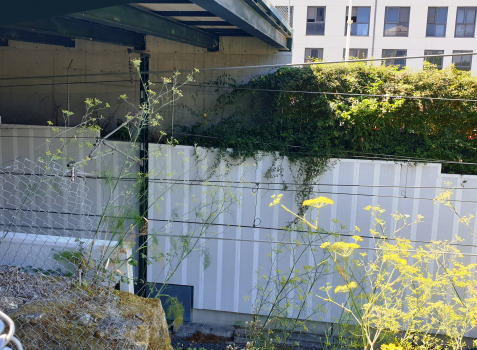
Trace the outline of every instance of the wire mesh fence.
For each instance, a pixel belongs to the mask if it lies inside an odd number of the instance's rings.
[[[0,211],[2,267],[0,273],[0,306],[17,324],[17,334],[27,349],[54,349],[60,347],[82,348],[79,343],[87,344],[92,348],[127,348],[131,342],[122,334],[118,333],[114,322],[123,326],[117,309],[118,297],[112,293],[118,279],[104,264],[113,247],[112,240],[98,240],[93,204],[88,197],[89,190],[84,181],[72,181],[67,169],[58,164],[41,160],[16,159],[8,166],[0,167]],[[94,336],[97,329],[103,329],[104,337]],[[88,327],[93,323],[97,323],[96,327]]]
[[[0,350],[11,350],[11,347],[6,346],[13,344],[16,350],[23,350],[23,346],[22,346],[20,341],[15,337],[14,338],[15,332],[15,325],[11,318],[2,312],[0,312],[0,333],[3,333],[5,330],[5,324],[9,325],[8,326],[8,333],[0,335]]]
[[[131,219],[122,217],[121,207],[134,206],[135,194],[124,195],[130,188],[120,181],[106,183],[104,176],[119,177],[127,155],[135,156],[135,146],[130,143],[118,145],[112,141],[108,146],[101,144],[94,160],[87,156],[100,135],[96,132],[78,127],[0,125],[0,250],[1,254],[0,283],[0,306],[14,321],[17,327],[16,333],[26,349],[105,349],[128,349],[137,347],[138,327],[144,326],[144,322],[126,317],[125,311],[119,307],[119,296],[114,289],[132,290],[132,274],[131,265],[133,240],[126,240]],[[137,166],[134,162],[126,169],[135,171]],[[91,177],[104,179],[91,182]],[[120,215],[121,225],[114,217]]]

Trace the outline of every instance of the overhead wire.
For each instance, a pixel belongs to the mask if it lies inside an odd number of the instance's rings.
[[[5,88],[26,87],[48,86],[65,85],[74,85],[95,84],[100,84],[117,83],[126,82],[131,83],[135,83],[139,82],[139,80],[131,82],[131,80],[105,80],[103,81],[79,82],[61,82],[47,83],[25,84],[5,85],[1,85],[0,83],[0,88]],[[2,80],[0,77],[0,81]]]
[[[38,139],[52,139],[49,137],[41,136],[17,135],[0,135],[0,138],[19,138]],[[88,137],[86,136],[75,136],[76,139],[95,139],[95,137],[93,136]],[[6,130],[8,129],[0,128],[0,133],[2,130]]]
[[[200,237],[207,240],[217,240],[238,242],[257,243],[266,243],[271,245],[275,244],[282,245],[298,245],[294,242],[274,241],[244,239],[230,238],[220,237],[215,236],[211,237]],[[462,253],[464,252],[457,253],[453,251],[448,252],[446,251],[433,251],[433,253],[454,254],[456,255],[461,254],[464,256],[477,256],[477,254],[471,253]],[[457,246],[475,248],[476,246],[471,244],[451,243],[450,242],[449,246]],[[384,250],[384,248],[368,247],[359,246],[355,249],[360,250]],[[162,234],[158,234],[155,236],[162,237],[172,237],[181,238],[186,237],[182,235]],[[321,247],[321,244],[306,243],[300,242],[300,246]],[[431,244],[434,242],[420,241],[414,240],[410,242],[416,243]],[[403,251],[410,252],[418,252],[414,249],[407,249]],[[374,239],[374,237],[359,236],[362,238],[367,239]],[[339,236],[347,236],[351,237],[356,234],[351,234],[347,235],[339,234]],[[387,240],[398,240],[395,238],[387,238]],[[422,252],[430,252],[424,250]],[[333,234],[328,234],[331,236]]]
[[[231,70],[256,69],[288,67],[301,67],[319,65],[351,63],[368,62],[375,62],[410,59],[419,59],[462,56],[472,56],[477,55],[477,52],[470,52],[466,53],[441,54],[429,55],[407,56],[375,58],[356,59],[333,61],[320,61],[316,62],[294,63],[269,64],[263,65],[240,66],[207,68],[199,69],[198,73],[205,72]],[[76,77],[80,78],[87,77],[105,76],[112,75],[131,75],[130,71],[126,72],[115,72],[93,73],[70,75],[41,76],[5,77],[0,78],[0,80],[40,79],[55,78],[69,78],[71,79]],[[137,73],[143,75],[150,74],[166,74],[175,73],[177,70],[163,70],[161,71],[155,71],[139,72]]]
[[[290,151],[280,152],[287,154],[301,154],[321,156],[328,156],[343,157],[343,153],[349,154],[353,153],[358,155],[346,155],[346,157],[357,158],[372,159],[397,162],[410,163],[416,162],[423,163],[440,163],[445,164],[468,165],[477,165],[477,163],[471,162],[466,162],[442,160],[437,159],[421,158],[406,156],[390,155],[375,153],[363,153],[344,150],[334,154],[329,152],[328,153],[308,152]],[[182,135],[224,140],[226,139],[216,136],[204,135],[198,134],[179,132],[174,133]],[[4,137],[15,138],[31,138],[27,135],[20,135],[16,136],[8,135],[0,135],[0,138]],[[291,145],[282,145],[283,147],[294,148],[307,148],[303,146]],[[251,141],[254,143],[264,145],[274,145],[273,143],[269,143],[256,141]],[[57,137],[56,136],[50,137],[52,138],[35,136],[35,138],[42,138],[49,139]],[[90,137],[75,137],[78,138],[87,138],[91,139],[95,137],[92,136]],[[41,145],[47,144],[45,142]]]
[[[97,233],[104,233],[108,234],[112,232],[104,230],[89,230],[78,228],[56,227],[49,226],[29,225],[14,224],[13,226],[17,227],[21,227],[37,229],[45,230],[74,231],[82,232]],[[0,226],[10,226],[8,225],[0,222]],[[15,233],[15,231],[10,230],[10,232]],[[6,208],[0,208],[1,211],[1,209],[5,209],[9,210]],[[60,237],[65,237],[63,236],[57,236]]]
[[[149,218],[148,220],[152,222],[162,222],[168,224],[174,223],[179,224],[206,225],[216,227],[225,227],[241,229],[243,228],[248,229],[259,229],[277,231],[304,233],[308,233],[309,231],[294,229],[269,227],[248,225],[234,224],[207,223],[195,221],[177,220],[159,219]],[[356,232],[352,231],[348,231],[353,233],[340,232],[336,233],[324,232],[323,234],[343,236],[346,237],[351,237],[356,236]],[[241,239],[231,238],[224,238],[202,237],[192,236],[192,237],[208,239],[209,238],[234,241],[242,241]],[[277,241],[243,240],[243,241],[268,243],[275,244],[286,243]],[[184,237],[184,235],[161,234],[149,233],[149,235],[152,235],[168,237]],[[61,212],[51,211],[26,210],[36,212],[45,213],[66,214]],[[453,243],[451,245],[467,247],[475,247],[473,244]],[[99,217],[103,215],[99,214],[87,214],[65,213],[68,215],[78,215],[95,216]],[[428,244],[432,243],[432,241],[416,240],[409,240],[410,242]],[[375,239],[376,237],[372,236],[362,235],[359,236],[364,239]],[[0,207],[0,210],[17,210],[19,209],[11,208]],[[134,220],[134,218],[115,216],[119,218]],[[131,236],[138,236],[142,233],[130,233]],[[388,240],[397,240],[397,238],[389,237]],[[55,228],[46,227],[43,229],[53,229]],[[98,231],[99,232],[110,232],[106,230]],[[95,230],[90,232],[96,232]]]
[[[460,53],[431,55],[396,57],[374,58],[335,61],[327,62],[327,61],[292,64],[279,64],[252,66],[232,67],[206,68],[199,71],[204,72],[222,70],[255,69],[287,67],[297,67],[334,64],[368,62],[385,61],[399,59],[435,58],[444,57],[450,57],[468,55],[477,55],[477,53]],[[297,93],[310,94],[354,96],[363,97],[376,97],[406,99],[436,100],[449,101],[472,102],[477,102],[477,99],[446,98],[442,97],[418,96],[379,94],[370,94],[335,92],[326,92],[294,90],[272,89],[250,88],[231,86],[230,88],[242,90]],[[0,81],[5,80],[37,79],[58,78],[67,78],[68,82],[42,83],[38,84],[16,85],[0,85],[0,87],[22,87],[46,85],[54,85],[69,84],[67,85],[82,84],[115,83],[120,82],[131,82],[131,79],[125,80],[94,81],[88,82],[72,82],[68,80],[75,77],[88,77],[118,75],[131,75],[131,72],[110,72],[106,73],[96,73],[73,75],[42,76],[32,77],[11,77],[1,78]],[[141,72],[140,74],[175,73],[175,71],[157,71]],[[218,88],[226,88],[215,85],[208,85],[203,83],[195,86],[200,86]],[[134,80],[135,83],[140,80]],[[195,84],[187,84],[190,86]]]
[[[477,102],[477,99],[450,98],[444,97],[418,96],[401,95],[379,94],[369,94],[361,93],[341,92],[319,91],[297,90],[273,89],[247,87],[233,86],[235,85],[228,86],[208,85],[203,83],[201,84],[189,84],[184,87],[190,86],[203,87],[219,89],[245,90],[248,91],[271,92],[307,94],[317,95],[334,96],[366,97],[405,99],[439,101],[462,102]],[[25,84],[21,85],[0,85],[0,88],[29,87],[42,86],[64,85],[87,84],[95,84],[119,82],[130,82],[130,80],[126,80],[122,81],[106,81],[84,82],[54,83]]]
[[[352,184],[346,184],[314,183],[307,183],[273,182],[241,181],[219,180],[196,179],[188,180],[165,178],[159,178],[149,177],[149,183],[158,183],[184,185],[200,185],[204,183],[209,186],[213,186],[226,188],[230,188],[230,186],[213,185],[216,183],[221,184],[231,184],[254,185],[253,187],[233,187],[236,188],[244,188],[255,189],[257,185],[280,186],[313,186],[342,187],[383,188],[395,188],[418,189],[439,189],[443,190],[452,188],[441,186],[425,186],[391,185],[374,185]],[[137,178],[111,176],[106,177],[102,176],[93,176],[89,175],[85,176],[81,174],[76,176],[79,178],[99,180],[130,181],[138,182]],[[11,171],[5,172],[0,169],[0,175],[5,174],[20,176],[36,176],[71,178],[71,175],[52,175],[46,174],[24,173]],[[477,190],[477,187],[458,187],[457,190]],[[274,190],[269,188],[258,188],[264,190]],[[443,176],[454,174],[442,174]],[[397,198],[404,198],[402,197],[394,197]],[[410,197],[405,198],[412,199]]]
[[[343,96],[370,97],[378,97],[387,98],[404,99],[435,100],[447,101],[470,102],[477,102],[477,99],[448,98],[442,97],[418,96],[399,95],[379,94],[366,94],[362,93],[340,92],[313,91],[299,90],[271,89],[262,88],[244,87],[237,86],[231,85],[230,87],[226,87],[214,85],[200,84],[187,84],[191,86],[203,87],[219,89],[245,90],[250,91],[273,92],[287,93],[310,94],[322,95]]]
[[[388,155],[368,153],[363,153],[366,155],[350,156],[356,158],[356,157],[368,159],[389,160],[400,162],[410,162],[435,163],[451,164],[468,165],[477,165],[477,163],[469,162],[463,162],[431,159],[411,157],[404,156]],[[174,132],[177,134],[189,136],[194,136],[206,138],[210,138],[222,140],[227,140],[217,136],[203,135],[190,133],[178,132]],[[293,152],[289,151],[281,153],[288,153],[293,154],[297,153],[311,155],[322,156],[326,156],[331,154],[329,153],[305,152]],[[251,143],[266,145],[275,145],[272,143],[268,143],[255,141],[251,141]],[[283,147],[298,148],[307,148],[303,146],[286,145],[282,145]],[[343,153],[358,153],[351,151],[343,151]],[[371,157],[372,154],[376,157]]]
[[[320,194],[337,195],[350,196],[367,197],[388,198],[406,199],[411,200],[415,200],[434,201],[434,198],[415,197],[405,196],[407,197],[400,196],[372,194],[357,193],[337,192],[319,190],[311,192],[315,193]],[[270,191],[274,190],[278,192],[299,192],[299,190],[293,189],[276,189],[262,188],[254,186],[248,187],[240,187],[238,186],[233,188],[248,189],[252,190],[254,189]],[[213,185],[201,184],[183,184],[190,186],[216,187],[225,188],[230,188],[230,186]],[[452,202],[461,203],[470,203],[477,204],[477,202],[472,200],[452,200]],[[400,187],[408,189],[408,186],[402,186]],[[169,184],[174,184],[171,182],[163,182]]]

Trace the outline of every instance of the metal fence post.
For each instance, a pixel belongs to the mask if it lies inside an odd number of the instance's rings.
[[[139,204],[139,214],[147,219],[148,215],[148,177],[144,175],[148,173],[148,125],[146,121],[149,115],[144,114],[144,124],[140,132],[140,159],[142,160],[142,164],[140,167],[140,171],[144,178],[141,184],[139,195],[140,199]],[[138,279],[135,291],[138,295],[144,296],[146,292],[147,278],[147,258],[143,258],[144,255],[147,256],[147,231],[146,234],[141,234],[138,239],[139,247],[144,247],[139,251],[138,262]],[[147,90],[149,79],[149,54],[141,53],[140,74],[141,74],[140,91],[140,104],[143,105],[148,103]]]

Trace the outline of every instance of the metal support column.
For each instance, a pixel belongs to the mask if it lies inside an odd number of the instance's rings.
[[[140,198],[139,205],[139,212],[141,216],[147,219],[148,217],[148,177],[144,175],[148,174],[148,123],[146,122],[148,115],[144,113],[144,122],[140,134],[140,159],[142,160],[142,164],[140,167],[140,171],[143,176],[139,193]],[[145,297],[147,280],[147,258],[143,258],[143,256],[147,256],[147,238],[148,240],[147,230],[144,230],[138,238],[138,247],[145,247],[139,251],[138,264],[138,282],[135,289],[135,293]],[[149,54],[141,53],[140,59],[141,57],[140,70],[141,74],[140,93],[140,102],[141,106],[148,103],[147,92],[146,92],[149,79]],[[146,221],[141,224],[147,225]]]

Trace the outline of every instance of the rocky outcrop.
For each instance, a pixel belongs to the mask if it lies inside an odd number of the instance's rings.
[[[2,284],[0,275],[0,308],[6,311],[18,327],[15,334],[26,350],[48,349],[63,350],[75,350],[86,349],[90,350],[119,349],[142,350],[172,350],[165,314],[159,299],[142,298],[126,292],[105,290],[106,289],[79,288],[73,283],[68,283],[60,279],[42,276],[32,276],[18,271],[14,272],[18,279],[29,282],[18,288],[21,294]],[[38,292],[40,284],[45,291],[50,283],[50,292],[47,296]],[[25,291],[32,289],[32,285],[36,291],[35,298],[25,295]],[[42,279],[41,283],[31,284],[34,279]]]
[[[99,304],[92,297],[86,298],[82,295],[68,302],[62,301],[57,303],[49,301],[45,302],[38,301],[21,306],[16,312],[10,313],[18,328],[16,334],[26,350],[41,349],[61,349],[65,350],[94,349],[171,350],[170,339],[163,309],[159,299],[149,299],[136,296],[126,292],[114,291],[114,295],[118,298],[114,308]]]

